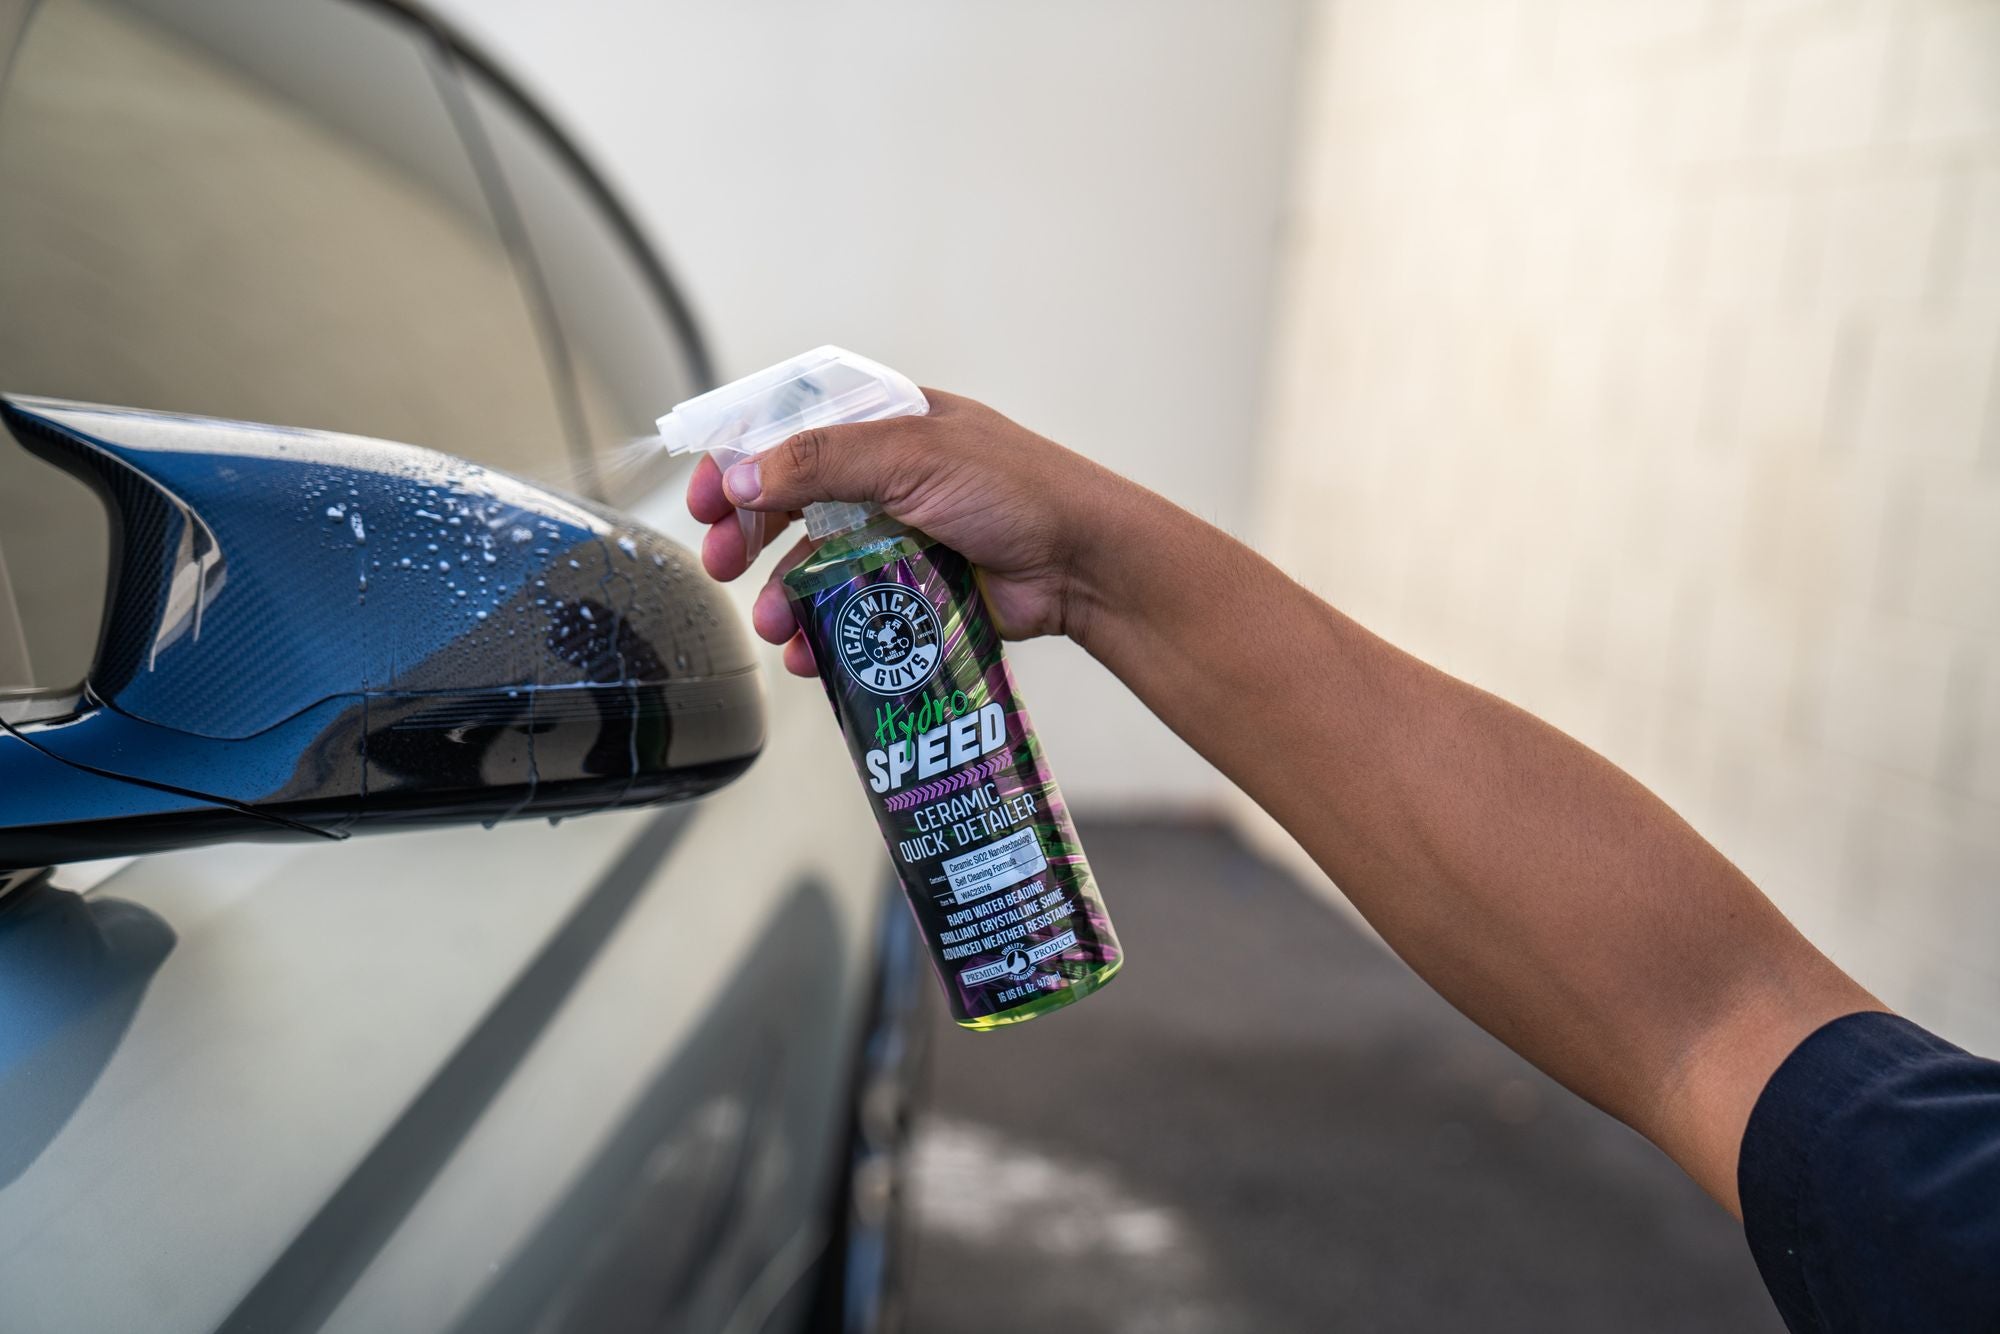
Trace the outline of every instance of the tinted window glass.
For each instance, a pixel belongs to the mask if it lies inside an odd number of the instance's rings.
[[[537,332],[515,270],[442,98],[427,37],[388,13],[357,5],[256,0],[48,0],[30,21],[0,111],[0,390],[346,431],[428,445],[539,478],[566,482],[575,474]],[[101,512],[81,488],[0,438],[0,528],[37,686],[68,686],[85,674],[100,614],[107,537]]]
[[[6,565],[4,547],[0,547],[0,689],[4,689],[7,683],[25,683],[32,680],[32,670],[27,656],[25,635],[19,621],[16,603]]]
[[[469,96],[532,247],[576,389],[602,492],[616,500],[629,500],[662,482],[670,469],[663,454],[627,448],[635,438],[652,432],[655,418],[701,388],[694,351],[674,321],[655,278],[577,168],[515,102],[473,69],[463,75]]]

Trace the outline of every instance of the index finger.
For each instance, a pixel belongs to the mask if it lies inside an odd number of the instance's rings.
[[[712,457],[705,454],[698,462],[689,479],[686,497],[687,507],[695,519],[706,524],[719,523],[731,514],[735,508],[722,489],[720,469]]]

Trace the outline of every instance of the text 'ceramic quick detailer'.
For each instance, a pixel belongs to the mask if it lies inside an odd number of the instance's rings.
[[[1086,996],[1116,974],[1123,956],[1067,810],[1020,698],[996,631],[964,557],[870,505],[834,502],[807,507],[804,521],[818,549],[783,579],[958,1023],[981,1030],[1022,1021]],[[917,387],[896,371],[838,348],[822,347],[682,403],[658,423],[662,440],[671,453],[707,451],[725,468],[810,428],[927,413],[929,407]],[[761,516],[742,515],[753,555],[761,535]]]

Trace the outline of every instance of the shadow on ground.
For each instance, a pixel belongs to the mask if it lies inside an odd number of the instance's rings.
[[[1099,996],[1013,1031],[938,1034],[929,1109],[917,1150],[908,1334],[982,1334],[1058,1328],[1085,1334],[1270,1334],[1355,1330],[1781,1334],[1735,1223],[1646,1142],[1557,1087],[1465,1020],[1338,913],[1217,827],[1085,821],[1081,831],[1130,957],[1125,973]]]

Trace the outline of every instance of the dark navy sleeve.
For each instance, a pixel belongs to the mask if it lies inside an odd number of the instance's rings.
[[[1975,1057],[1898,1016],[1867,1012],[1835,1020],[1810,1035],[1774,1073],[1752,1111],[1742,1144],[1737,1178],[1746,1233],[1760,1271],[1792,1334],[2000,1333],[2000,1063]]]

